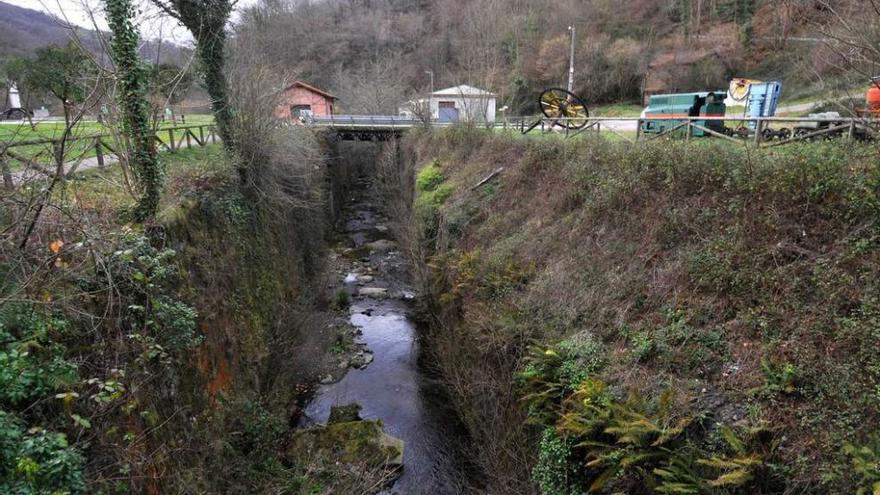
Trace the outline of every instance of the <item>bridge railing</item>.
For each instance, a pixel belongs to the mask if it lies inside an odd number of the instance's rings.
[[[410,117],[387,115],[335,115],[323,117],[309,117],[305,119],[305,124],[310,126],[339,127],[402,128],[408,128],[423,124],[421,120]]]

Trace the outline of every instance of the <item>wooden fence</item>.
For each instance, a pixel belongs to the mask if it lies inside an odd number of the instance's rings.
[[[26,169],[35,171],[43,175],[52,176],[60,170],[66,177],[74,173],[86,159],[94,158],[98,167],[103,169],[107,156],[117,156],[116,148],[118,136],[110,133],[104,133],[84,136],[74,136],[66,139],[50,138],[23,140],[8,142],[0,142],[0,170],[5,188],[14,188],[13,172],[10,163],[14,161],[21,163]],[[215,126],[207,124],[175,127],[157,130],[154,137],[157,148],[161,151],[175,152],[182,148],[191,147],[194,142],[199,146],[220,142]],[[75,157],[69,161],[67,150],[75,150]],[[38,148],[37,153],[28,153],[22,148]]]

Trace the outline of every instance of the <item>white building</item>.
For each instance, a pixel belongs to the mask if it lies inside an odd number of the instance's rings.
[[[461,85],[433,92],[426,98],[409,102],[399,109],[402,116],[419,117],[430,112],[431,120],[439,122],[456,122],[495,123],[496,97],[494,93],[467,85]]]

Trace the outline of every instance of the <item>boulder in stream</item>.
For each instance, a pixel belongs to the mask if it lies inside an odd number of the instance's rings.
[[[399,473],[403,465],[404,441],[384,433],[382,423],[379,419],[342,422],[296,431],[285,454],[293,465],[300,465],[309,463],[327,466],[336,466],[340,471],[333,476],[349,476],[356,471],[365,468],[383,473],[390,469]]]
[[[374,357],[372,353],[366,352],[360,352],[351,358],[351,366],[359,369],[367,366],[373,361]]]
[[[368,297],[378,299],[382,299],[388,296],[388,289],[384,288],[370,287],[363,287],[358,290],[358,295],[364,297]]]
[[[398,245],[394,242],[386,239],[381,239],[365,244],[366,247],[373,251],[380,252],[388,252],[396,249]]]
[[[330,415],[328,420],[328,424],[332,424],[356,421],[360,421],[361,419],[359,413],[362,408],[357,402],[343,406],[331,406]]]

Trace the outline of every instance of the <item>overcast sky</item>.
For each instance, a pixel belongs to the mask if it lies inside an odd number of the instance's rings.
[[[71,23],[91,29],[93,25],[88,14],[90,8],[95,14],[96,19],[99,29],[107,30],[107,25],[104,19],[101,0],[1,0],[7,3],[26,8],[43,11],[65,19]],[[191,37],[186,30],[177,24],[177,22],[160,13],[157,9],[146,1],[138,1],[142,11],[139,17],[142,38],[153,39],[160,38],[165,41],[170,41],[183,45],[191,45]],[[237,8],[255,4],[258,0],[239,0]]]

